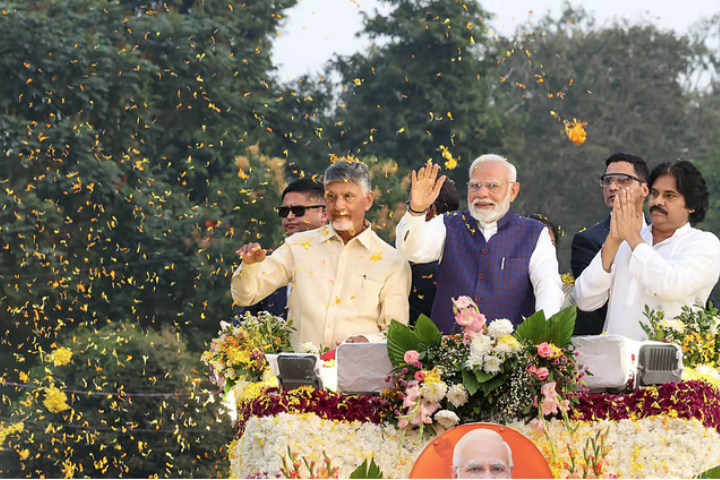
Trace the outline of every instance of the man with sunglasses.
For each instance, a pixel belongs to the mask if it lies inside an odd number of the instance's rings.
[[[643,212],[643,203],[649,192],[647,184],[649,173],[646,162],[640,156],[624,153],[615,153],[607,159],[605,172],[598,182],[602,190],[604,201],[608,209],[612,212],[614,203],[620,192],[624,190],[632,191],[636,210]],[[571,267],[576,280],[594,258],[605,242],[610,230],[611,214],[606,219],[591,227],[576,234],[573,239],[571,250]],[[577,311],[575,335],[597,335],[601,333],[607,312],[607,304],[593,311]]]
[[[296,233],[319,228],[327,223],[327,217],[323,185],[310,179],[300,179],[289,184],[283,192],[282,197],[282,206],[278,207],[277,211],[286,235],[289,236]],[[254,305],[242,309],[240,313],[250,312],[255,317],[261,311],[267,311],[276,316],[286,318],[288,297],[291,289],[291,285],[281,287],[264,299]]]
[[[232,277],[232,295],[237,304],[244,305],[255,303],[281,286],[292,282],[293,288],[288,300],[288,319],[293,321],[294,331],[290,340],[296,348],[306,342],[332,348],[340,342],[355,343],[383,340],[382,333],[393,320],[408,324],[408,299],[411,283],[411,272],[409,264],[373,231],[365,216],[373,203],[372,181],[367,166],[352,159],[344,159],[335,162],[326,170],[324,178],[325,196],[329,224],[317,229],[290,235],[283,244],[270,255],[257,243],[250,243],[237,250],[243,261]]]

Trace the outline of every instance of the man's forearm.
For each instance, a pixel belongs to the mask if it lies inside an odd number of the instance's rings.
[[[610,237],[608,237],[601,250],[602,262],[603,269],[607,272],[610,272],[615,258],[619,249],[620,245],[622,244],[622,240],[618,240]]]

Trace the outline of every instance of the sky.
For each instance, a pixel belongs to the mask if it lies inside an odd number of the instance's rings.
[[[326,62],[336,54],[349,55],[367,47],[369,40],[355,37],[362,28],[362,11],[372,14],[375,9],[381,12],[389,10],[389,6],[380,0],[299,0],[298,4],[286,12],[286,22],[279,32],[279,37],[274,43],[273,60],[278,69],[278,77],[282,79],[293,79],[305,74],[319,74]],[[599,24],[609,24],[616,18],[624,18],[634,21],[650,22],[662,28],[684,32],[696,22],[720,12],[720,0],[686,0],[682,2],[666,0],[593,0],[586,1],[570,0],[569,5],[577,7],[582,6],[596,17]],[[481,0],[480,5],[492,15],[491,26],[502,34],[511,34],[519,25],[529,21],[538,20],[547,13],[559,15],[566,0]]]

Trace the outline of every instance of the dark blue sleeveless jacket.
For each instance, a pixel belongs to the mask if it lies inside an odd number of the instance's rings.
[[[431,317],[444,334],[457,333],[462,329],[455,323],[451,299],[461,296],[470,296],[489,321],[500,318],[507,318],[516,326],[535,312],[535,297],[529,275],[529,262],[541,232],[544,227],[540,222],[515,214],[511,207],[505,216],[499,220],[497,233],[487,243],[475,220],[468,211],[447,213],[444,218],[447,234],[442,259],[438,267],[437,290]]]

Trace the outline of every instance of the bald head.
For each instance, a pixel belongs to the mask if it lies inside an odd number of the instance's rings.
[[[469,432],[460,439],[455,446],[453,454],[453,465],[452,470],[453,478],[511,478],[513,465],[511,449],[498,433],[488,429],[477,429]]]

